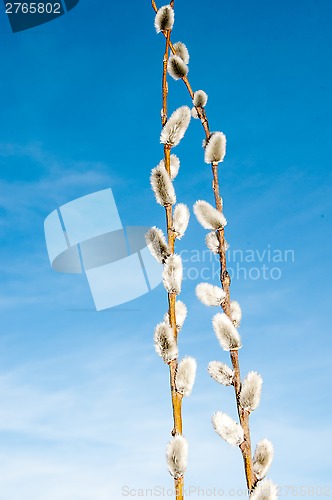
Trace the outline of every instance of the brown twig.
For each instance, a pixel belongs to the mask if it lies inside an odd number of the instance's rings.
[[[230,350],[230,356],[234,372],[234,380],[233,384],[235,393],[237,409],[240,422],[244,432],[244,442],[239,446],[243,457],[245,473],[248,490],[251,491],[257,483],[257,479],[254,473],[251,446],[251,441],[249,423],[249,412],[243,410],[240,405],[239,400],[239,396],[241,388],[241,379],[239,361],[239,354],[237,350]],[[220,279],[223,289],[226,294],[222,307],[226,315],[230,318],[230,277],[227,271],[227,266],[224,229],[219,229],[217,233],[219,244],[220,275]],[[214,195],[216,208],[222,213],[222,206],[220,198],[220,193],[218,173],[218,163],[212,163],[212,187]],[[203,127],[207,141],[211,134],[205,109],[201,107],[196,107],[197,113]],[[192,100],[195,96],[187,76],[182,78]],[[169,48],[174,55],[175,51],[170,39],[168,41]],[[158,9],[154,0],[152,0],[152,6],[156,13]],[[167,41],[167,31],[163,33]]]
[[[240,422],[244,432],[244,440],[240,447],[243,459],[246,479],[248,490],[251,491],[256,484],[257,480],[253,471],[253,465],[251,447],[251,441],[249,423],[249,412],[245,412],[241,407],[239,400],[241,385],[241,380],[239,360],[239,354],[237,350],[230,350],[230,356],[234,373],[234,379],[233,384],[235,393],[237,409]],[[220,275],[220,279],[223,289],[226,294],[222,307],[226,315],[230,318],[230,277],[227,270],[226,247],[223,227],[217,233],[219,244]],[[222,212],[222,205],[220,197],[220,193],[218,173],[218,163],[212,163],[212,187],[215,201],[215,205],[218,211]],[[206,116],[205,111],[198,107],[196,109],[204,129],[207,141],[211,134]]]
[[[182,434],[182,400],[183,396],[176,389],[176,376],[178,365],[178,358],[169,362],[171,396],[173,416],[173,424],[172,435]],[[163,61],[162,84],[162,109],[161,118],[162,128],[166,124],[168,116],[167,109],[168,88],[167,79],[167,67],[169,58],[170,46],[170,40],[171,30],[167,30],[164,34],[166,40]],[[165,205],[168,247],[172,255],[174,250],[176,235],[173,229],[173,214],[172,205]],[[174,337],[177,341],[176,312],[175,308],[176,304],[176,293],[168,293],[168,312],[170,325],[173,331]],[[183,500],[183,486],[184,482],[183,477],[174,479],[175,486],[176,500]],[[171,147],[166,143],[164,146],[164,159],[166,171],[171,174],[170,161]],[[154,0],[152,0],[152,6],[157,13],[157,8]],[[172,8],[174,7],[174,0],[169,3]]]
[[[244,440],[240,447],[243,459],[246,479],[248,490],[251,491],[257,482],[253,469],[253,465],[251,447],[251,441],[249,423],[249,412],[244,411],[240,405],[239,398],[241,387],[241,380],[238,350],[230,350],[230,356],[234,373],[233,385],[235,393],[237,409],[241,426],[244,432]],[[220,275],[221,284],[226,294],[225,299],[222,304],[222,308],[227,316],[231,318],[230,311],[230,277],[227,270],[226,247],[224,233],[224,227],[217,231],[219,245]],[[212,163],[212,174],[213,176],[212,185],[215,201],[215,205],[218,211],[222,212],[222,205],[220,197],[219,181],[218,176],[218,163]],[[210,132],[207,127],[206,134],[206,138],[210,138]]]

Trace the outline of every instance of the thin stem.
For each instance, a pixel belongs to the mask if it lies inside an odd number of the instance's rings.
[[[170,380],[170,384],[173,418],[173,428],[171,433],[174,437],[177,434],[182,434],[182,400],[183,396],[176,391],[176,377],[178,365],[178,358],[169,362]],[[170,46],[170,39],[171,31],[167,30],[164,34],[166,40],[163,61],[162,86],[162,112],[161,117],[162,127],[166,124],[168,115],[167,110],[168,85],[167,82],[167,67],[169,58]],[[173,230],[173,214],[172,205],[165,205],[168,246],[171,254],[174,254],[174,249],[176,236]],[[168,312],[170,325],[173,331],[174,337],[177,341],[176,312],[176,294],[172,293],[168,293]],[[183,500],[183,490],[184,478],[174,478],[176,496],[176,500]],[[170,160],[171,148],[167,143],[164,147],[164,160],[166,170],[170,176],[171,171],[170,166]],[[154,0],[152,0],[152,6],[156,13],[158,10]],[[174,0],[172,0],[169,5],[174,8]]]
[[[230,356],[234,373],[234,378],[233,383],[239,420],[244,432],[244,440],[240,447],[243,459],[246,479],[248,490],[251,491],[257,481],[253,469],[249,420],[249,413],[242,410],[239,400],[241,386],[241,380],[239,360],[239,354],[237,350],[230,350]],[[217,235],[219,243],[220,278],[221,283],[226,295],[224,302],[222,303],[222,307],[226,315],[230,318],[230,277],[227,270],[226,249],[224,233],[224,229],[217,230]],[[212,177],[213,175],[212,185],[215,201],[215,205],[218,211],[222,212],[222,205],[220,195],[218,172],[218,163],[212,163]],[[206,132],[206,139],[210,136],[209,128]]]
[[[225,299],[222,305],[224,311],[227,316],[230,317],[230,293],[229,289],[230,285],[230,277],[227,271],[226,253],[225,248],[225,243],[224,228],[222,228],[217,231],[217,235],[219,243],[220,276],[220,280],[226,295]],[[218,175],[218,164],[213,162],[212,167],[212,176],[213,174],[212,187],[213,191],[215,200],[215,205],[218,211],[222,212],[222,205],[220,195]]]
[[[166,124],[167,118],[167,98],[168,94],[167,73],[167,67],[169,56],[170,31],[168,30],[166,33],[166,40],[164,57],[163,62],[162,88],[162,117],[161,119],[163,127]],[[165,155],[166,157],[166,153],[165,151]]]
[[[234,372],[234,380],[233,384],[234,388],[237,408],[240,422],[244,432],[244,442],[239,446],[243,457],[245,473],[248,490],[251,491],[257,483],[257,479],[253,471],[253,467],[249,421],[249,412],[245,412],[241,407],[239,401],[239,396],[241,388],[241,380],[239,360],[239,355],[238,351],[232,350],[230,356]],[[230,318],[230,277],[227,270],[227,264],[225,243],[224,230],[222,227],[217,233],[219,244],[220,276],[221,283],[226,295],[224,302],[222,303],[222,307],[226,315]],[[222,206],[220,198],[220,193],[218,173],[218,163],[212,163],[212,187],[214,195],[216,208],[222,213]],[[205,109],[201,107],[195,107],[205,133],[206,140],[210,139],[211,134]],[[192,100],[194,93],[187,76],[181,78],[186,87]],[[163,32],[170,50],[174,54],[175,50],[169,37],[168,40],[168,32]],[[152,0],[152,6],[156,13],[158,9],[154,0]]]
[[[178,499],[182,499],[184,498],[183,493],[184,481],[183,477],[181,477],[176,480],[177,481],[176,488],[176,498]]]
[[[255,483],[255,477],[253,471],[249,422],[249,412],[244,412],[239,403],[239,398],[241,387],[241,379],[239,361],[239,354],[237,350],[231,350],[230,355],[234,373],[233,384],[235,392],[236,401],[239,418],[242,427],[244,431],[244,440],[239,447],[242,453],[248,490],[251,491]],[[220,276],[220,280],[226,295],[222,307],[226,315],[230,318],[230,277],[227,271],[226,250],[224,232],[224,227],[217,232],[219,243]],[[215,201],[215,205],[218,211],[222,212],[222,205],[220,195],[218,173],[218,163],[212,163],[212,172],[213,178],[212,185]]]
[[[255,485],[257,480],[253,471],[253,465],[251,447],[251,440],[249,422],[249,412],[245,412],[240,405],[239,398],[241,387],[241,378],[239,360],[239,354],[237,350],[230,350],[230,356],[234,373],[233,383],[239,420],[244,432],[244,440],[240,447],[243,459],[247,486],[250,492]],[[227,316],[230,317],[230,277],[227,268],[226,249],[224,233],[224,229],[217,230],[217,235],[219,243],[220,278],[221,283],[226,296],[222,304],[222,308]],[[212,177],[213,175],[212,185],[215,201],[215,205],[218,211],[222,212],[222,205],[220,195],[218,172],[218,163],[212,163]],[[206,132],[206,138],[210,137],[210,131]]]
[[[157,13],[158,9],[156,5],[156,2],[153,0],[151,2],[153,10]]]

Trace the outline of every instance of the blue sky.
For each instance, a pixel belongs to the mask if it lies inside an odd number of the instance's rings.
[[[163,286],[133,302],[96,313],[85,276],[56,274],[49,265],[43,233],[43,220],[57,207],[79,197],[111,186],[124,225],[164,226],[164,211],[156,205],[149,184],[149,171],[161,160],[160,131],[160,91],[163,36],[154,34],[153,15],[149,2],[112,3],[80,1],[77,7],[60,19],[28,31],[12,34],[2,7],[1,18],[0,209],[1,256],[0,413],[0,500],[121,500],[124,486],[134,489],[173,485],[166,470],[164,454],[172,424],[167,369],[153,351],[152,332],[167,308]],[[227,135],[228,152],[220,173],[230,250],[262,252],[292,250],[295,258],[279,263],[263,261],[230,263],[246,269],[232,282],[232,297],[240,301],[243,311],[241,365],[243,375],[251,369],[261,372],[264,380],[261,404],[251,418],[253,442],[266,437],[274,443],[276,454],[269,476],[280,485],[283,496],[296,496],[302,485],[308,497],[312,487],[318,496],[332,497],[331,459],[328,447],[332,437],[330,388],[331,380],[330,293],[331,197],[330,151],[332,10],[331,0],[207,2],[177,1],[173,40],[186,42],[191,56],[189,77],[194,89],[203,88],[209,95],[207,110],[212,130],[221,130]],[[216,384],[205,372],[209,360],[228,360],[211,331],[212,311],[197,302],[193,292],[203,268],[215,265],[204,260],[204,231],[192,217],[190,227],[176,251],[188,251],[187,273],[181,297],[190,311],[179,342],[181,356],[193,355],[198,361],[197,381],[191,396],[184,401],[184,431],[191,449],[186,484],[207,489],[243,489],[245,485],[240,453],[223,442],[213,431],[210,421],[213,412],[220,409],[235,417],[233,392]],[[193,119],[187,135],[174,152],[181,158],[181,170],[176,182],[177,199],[191,206],[198,198],[212,201],[209,168],[203,161],[201,125]],[[170,81],[170,110],[190,102],[182,82]],[[261,271],[250,280],[249,271],[263,266],[279,268],[279,279],[264,279]],[[196,490],[189,498],[201,498]],[[198,253],[201,262],[192,261]]]

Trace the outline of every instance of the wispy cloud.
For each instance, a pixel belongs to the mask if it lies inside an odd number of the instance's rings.
[[[3,492],[12,500],[55,500],[62,499],[69,500],[122,498],[122,487],[127,486],[135,489],[161,487],[172,488],[172,481],[167,475],[164,455],[171,425],[169,401],[167,397],[168,383],[167,370],[146,346],[148,342],[118,339],[107,346],[80,346],[75,353],[23,364],[17,368],[2,374],[0,380],[0,393],[1,407],[0,418],[1,452],[0,459],[2,471],[0,483]],[[228,404],[233,408],[233,394],[217,384],[205,384],[204,374],[200,373],[199,382],[191,397],[184,402],[185,432],[190,444],[189,467],[186,484],[192,488],[191,498],[198,498],[197,488],[243,489],[242,463],[238,450],[232,450],[213,432],[210,420],[213,412],[218,409],[229,411]],[[300,485],[322,482],[320,473],[315,464],[320,460],[323,445],[332,433],[332,428],[328,422],[317,428],[308,421],[298,422],[294,416],[285,413],[281,416],[275,400],[271,401],[255,416],[253,430],[253,443],[264,437],[271,439],[277,448],[277,457],[271,471],[271,477],[281,484]],[[295,473],[291,465],[296,461],[300,465]],[[310,459],[305,453],[310,448]]]
[[[4,211],[1,218],[1,224],[6,226],[19,228],[27,225],[31,227],[36,223],[36,218],[44,217],[60,205],[78,197],[106,187],[113,186],[121,182],[119,178],[106,163],[100,162],[84,161],[58,157],[44,150],[41,144],[35,143],[26,145],[10,144],[0,144],[0,157],[9,158],[15,158],[16,162],[21,165],[28,160],[42,166],[42,170],[37,179],[28,180],[0,181],[0,205]]]

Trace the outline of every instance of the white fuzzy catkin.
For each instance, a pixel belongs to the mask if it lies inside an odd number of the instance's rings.
[[[208,248],[212,253],[217,254],[219,253],[219,241],[217,235],[215,231],[211,231],[213,232],[208,233],[205,238],[205,242]],[[229,248],[229,244],[225,239],[224,242],[224,249],[226,252]]]
[[[175,154],[171,154],[170,159],[170,170],[171,178],[173,181],[178,174],[180,166],[180,162],[179,158]]]
[[[219,383],[223,385],[228,386],[232,385],[234,376],[234,373],[232,369],[225,364],[218,361],[211,361],[208,365],[208,372],[213,379]]]
[[[247,411],[253,411],[258,407],[260,400],[262,385],[262,379],[261,375],[256,372],[252,371],[247,375],[242,384],[239,399],[240,404],[243,409]]]
[[[176,434],[167,445],[166,457],[169,471],[172,476],[176,479],[182,477],[184,474],[187,466],[188,448],[188,444],[186,439],[180,434]]]
[[[223,214],[206,201],[202,200],[198,200],[194,205],[194,212],[198,221],[202,226],[203,228],[208,229],[216,230],[225,227],[227,223],[226,219]]]
[[[231,301],[230,304],[230,315],[234,325],[237,329],[240,326],[242,318],[242,313],[240,305],[237,301]]]
[[[163,206],[165,206],[169,204],[173,205],[176,201],[176,197],[174,188],[170,177],[165,169],[165,168],[158,166],[151,171],[150,183],[151,181],[151,186],[154,192],[157,203]]]
[[[276,485],[270,480],[266,479],[263,480],[258,482],[255,488],[252,492],[250,496],[250,500],[277,500],[278,496],[278,489]]]
[[[160,263],[164,263],[166,259],[170,254],[170,252],[164,235],[162,230],[154,226],[154,227],[150,228],[146,234],[145,239],[148,247],[153,257]]]
[[[157,32],[158,33],[162,31],[170,30],[173,28],[174,22],[174,12],[173,8],[168,5],[167,5],[160,7],[156,14],[154,22],[155,28]]]
[[[154,336],[154,341],[155,349],[158,355],[163,359],[166,364],[177,358],[178,354],[178,347],[176,341],[175,341],[173,332],[169,325],[163,322],[157,325],[155,329]]]
[[[175,50],[176,55],[180,57],[186,65],[187,64],[189,63],[189,52],[185,44],[181,42],[176,42],[173,46],[173,47]]]
[[[199,90],[194,93],[193,103],[195,107],[202,107],[206,106],[208,98],[207,94],[202,90]]]
[[[191,108],[191,116],[195,119],[199,119],[199,117],[197,111],[195,107]]]
[[[178,332],[180,331],[183,325],[187,315],[187,308],[185,304],[181,301],[177,299],[175,306],[176,323],[176,327]],[[165,323],[170,324],[169,321],[169,316],[168,312],[164,315],[164,319]]]
[[[164,269],[162,274],[164,287],[168,293],[174,293],[177,295],[181,292],[182,278],[183,277],[182,260],[180,256],[176,254],[171,254],[166,260],[164,265]]]
[[[188,106],[183,106],[176,109],[169,118],[163,128],[161,132],[160,141],[163,144],[167,144],[173,147],[179,144],[185,133],[189,125],[191,117],[190,110]]]
[[[226,153],[226,139],[225,135],[221,132],[215,132],[211,134],[211,135],[208,141],[204,143],[205,151],[205,162],[210,164],[211,163],[217,163],[222,162]]]
[[[216,432],[227,442],[233,446],[237,446],[241,444],[244,440],[244,432],[242,426],[234,421],[233,419],[226,414],[222,412],[216,412],[212,418],[212,422]]]
[[[174,208],[173,217],[173,230],[175,231],[177,239],[181,239],[185,232],[188,226],[190,215],[189,209],[188,208],[185,204],[181,203],[177,204]]]
[[[269,470],[273,460],[274,453],[274,449],[272,443],[268,439],[264,439],[257,443],[253,459],[253,469],[256,476],[258,480],[263,479],[267,474]]]
[[[220,287],[212,285],[208,283],[201,283],[196,286],[196,295],[203,304],[207,306],[220,306],[224,300],[226,296],[224,290]]]
[[[173,79],[178,80],[186,76],[188,72],[188,67],[181,57],[177,55],[173,55],[169,58],[168,62],[167,67],[168,72]]]
[[[180,161],[178,157],[174,154],[171,154],[170,157],[170,176],[172,180],[174,180],[178,174],[180,166]],[[165,167],[165,161],[163,158],[158,165],[158,167],[166,168]]]
[[[219,241],[216,233],[214,232],[216,231],[211,231],[213,232],[210,232],[206,235],[205,242],[209,250],[213,253],[217,254],[219,251]]]
[[[191,357],[184,357],[180,362],[177,369],[176,378],[175,382],[177,391],[184,396],[190,396],[195,380],[197,365],[196,360]]]
[[[175,309],[176,317],[176,326],[178,331],[181,330],[182,327],[187,316],[187,308],[185,304],[181,301],[180,300],[176,301]]]
[[[241,342],[240,336],[238,332],[231,321],[226,314],[222,313],[217,313],[212,320],[215,333],[219,341],[222,348],[226,351],[233,350],[237,350],[242,347]]]

